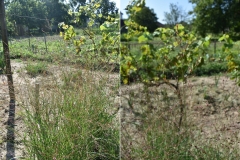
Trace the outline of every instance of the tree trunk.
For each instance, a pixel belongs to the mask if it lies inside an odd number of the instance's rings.
[[[8,42],[7,31],[5,15],[5,11],[4,0],[0,0],[0,19],[2,35],[3,50],[4,54],[4,59],[6,63],[6,72],[8,83],[9,93],[10,97],[9,110],[8,124],[7,129],[7,139],[6,150],[7,148],[6,159],[8,160],[13,159],[15,156],[15,146],[14,148],[15,140],[14,130],[15,118],[15,95],[14,91],[13,80],[12,76],[10,59]]]
[[[5,15],[5,11],[4,0],[0,0],[0,21],[1,25],[2,39],[3,46],[4,58],[6,65],[6,73],[8,81],[8,85],[9,89],[10,100],[14,100],[15,102],[15,96],[13,82],[12,74],[11,69],[10,57],[9,50],[8,39],[7,35],[7,31]]]

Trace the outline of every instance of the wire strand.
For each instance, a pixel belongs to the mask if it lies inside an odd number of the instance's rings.
[[[39,18],[37,17],[29,16],[25,16],[13,14],[5,14],[8,15],[24,18],[27,18],[40,20],[45,21],[57,22],[58,21],[52,20],[50,20],[46,18],[46,19]],[[58,22],[58,23],[59,23],[60,22]]]

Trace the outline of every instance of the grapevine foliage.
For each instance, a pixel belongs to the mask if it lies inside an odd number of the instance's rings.
[[[62,23],[62,24],[59,25],[65,30],[59,34],[64,38],[64,40],[72,42],[76,48],[76,52],[79,54],[88,54],[90,55],[89,51],[92,52],[91,58],[97,58],[99,62],[100,61],[113,63],[117,63],[119,58],[120,37],[119,28],[119,18],[114,18],[119,16],[118,15],[114,15],[114,17],[109,16],[105,17],[101,14],[96,14],[98,9],[99,9],[101,0],[94,0],[96,1],[91,1],[87,4],[84,6],[80,6],[80,8],[78,12],[72,12],[70,9],[69,14],[75,17],[74,23],[81,23],[80,15],[85,14],[89,19],[87,26],[83,31],[86,36],[82,35],[84,36],[77,37],[73,26]],[[102,18],[100,17],[104,17],[106,20],[99,28],[101,34],[99,37],[92,29],[92,28],[95,24],[97,18]],[[88,42],[90,42],[90,46],[89,44]]]
[[[145,4],[145,0],[131,0],[126,8],[130,18],[124,22],[129,32],[123,35],[128,42],[131,39],[137,38],[139,44],[142,44],[139,52],[133,52],[129,49],[128,45],[123,43],[120,45],[119,18],[113,18],[119,16],[110,17],[112,16],[104,17],[106,20],[100,27],[101,35],[100,39],[90,28],[95,24],[96,19],[104,16],[101,14],[96,14],[97,10],[100,6],[100,0],[96,0],[80,7],[79,12],[75,12],[69,11],[69,14],[74,16],[76,24],[81,22],[80,15],[85,13],[89,18],[88,27],[84,31],[86,36],[77,37],[73,26],[62,23],[61,27],[65,30],[59,34],[63,36],[64,40],[72,42],[76,48],[76,52],[79,54],[90,54],[84,51],[92,51],[94,58],[99,57],[105,57],[111,62],[118,63],[119,51],[121,52],[120,72],[123,83],[128,85],[130,76],[132,76],[145,83],[159,82],[161,81],[168,82],[168,75],[170,71],[172,75],[177,81],[186,81],[189,74],[194,70],[204,64],[204,58],[207,53],[207,50],[210,44],[211,35],[207,36],[204,38],[200,38],[194,33],[187,31],[182,24],[177,24],[173,29],[169,28],[157,28],[154,33],[148,32],[146,27],[140,25],[133,21],[132,18],[138,11],[140,11]],[[227,55],[227,58],[229,70],[232,74],[232,78],[238,80],[238,84],[240,85],[240,68],[235,61],[234,55],[231,49],[233,48],[234,43],[228,35],[223,35],[218,41],[225,41],[224,45],[222,49],[223,53]],[[156,39],[161,42],[161,46],[155,46],[149,41]],[[89,40],[91,43],[90,47],[84,47]]]
[[[226,59],[228,63],[228,70],[231,74],[231,78],[234,79],[236,79],[238,85],[240,86],[240,68],[237,62],[235,61],[237,60],[235,55],[232,49],[233,49],[234,44],[233,40],[228,36],[230,35],[224,34],[223,36],[219,38],[219,41],[224,41],[224,46],[223,44],[222,50],[223,54],[227,55],[226,58]]]
[[[135,1],[132,6],[127,9],[130,14],[129,19],[125,23],[128,29],[128,33],[124,35],[126,39],[129,40],[134,37],[138,37],[138,43],[142,43],[140,52],[136,53],[132,53],[128,46],[123,44],[121,47],[121,74],[124,85],[125,84],[129,83],[129,78],[133,75],[142,82],[147,83],[155,82],[160,81],[167,81],[167,72],[172,72],[172,74],[177,81],[186,81],[187,75],[195,69],[200,66],[204,63],[204,58],[207,53],[207,49],[210,43],[211,35],[204,38],[199,38],[193,33],[189,32],[185,29],[183,25],[177,24],[174,29],[166,28],[160,28],[156,29],[154,33],[149,33],[146,27],[139,25],[132,20],[131,19],[131,14],[135,14],[140,10],[142,5],[146,5],[144,1]],[[161,42],[161,46],[156,47],[148,41],[155,39],[153,38],[158,38]]]

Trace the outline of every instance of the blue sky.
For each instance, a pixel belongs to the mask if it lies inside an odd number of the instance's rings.
[[[169,12],[169,7],[170,3],[174,3],[175,5],[177,2],[179,6],[181,6],[183,10],[187,12],[193,9],[192,4],[187,1],[189,0],[145,0],[146,4],[149,8],[154,9],[154,11],[157,15],[158,19],[159,22],[164,23],[163,18],[164,20],[164,12]],[[118,8],[119,6],[122,13],[124,13],[123,18],[127,18],[127,16],[124,10],[124,8],[129,4],[127,3],[131,0],[110,0],[116,2]]]

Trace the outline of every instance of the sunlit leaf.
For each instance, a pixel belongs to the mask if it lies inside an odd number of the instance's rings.
[[[173,42],[174,47],[177,47],[178,46],[178,42]]]
[[[99,3],[95,4],[95,8],[99,8],[101,5],[102,4]]]
[[[207,41],[203,43],[204,48],[205,47],[208,47],[210,43],[210,41]]]
[[[124,84],[128,84],[128,78],[124,78],[123,81]]]
[[[148,39],[145,35],[141,35],[138,39],[139,44],[140,43],[143,42],[148,41]]]
[[[101,31],[108,29],[103,25],[101,25],[100,28]]]

